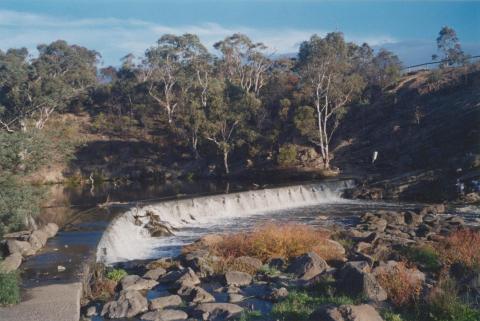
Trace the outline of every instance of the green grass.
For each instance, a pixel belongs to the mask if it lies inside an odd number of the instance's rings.
[[[316,295],[305,291],[291,291],[285,300],[274,305],[270,314],[277,320],[284,321],[296,321],[307,320],[311,314],[320,306],[324,304],[344,305],[345,304],[354,304],[358,303],[356,299],[343,295],[339,296]]]
[[[0,305],[10,305],[15,304],[20,302],[20,292],[18,274],[15,272],[11,272],[9,273],[0,273]]]
[[[281,273],[279,270],[274,267],[270,267],[269,265],[264,265],[257,271],[260,273],[262,273],[268,276],[272,277],[280,275]]]
[[[125,270],[121,269],[113,269],[109,271],[108,271],[106,275],[107,278],[116,282],[118,282],[124,277],[128,275],[128,274]]]
[[[439,257],[438,253],[432,248],[427,246],[421,247],[409,247],[404,249],[403,253],[410,262],[414,263],[420,267],[423,271],[438,272],[442,266]]]
[[[262,317],[262,313],[261,312],[256,310],[250,311],[246,311],[244,310],[241,314],[236,320],[239,321],[251,321],[258,320]]]

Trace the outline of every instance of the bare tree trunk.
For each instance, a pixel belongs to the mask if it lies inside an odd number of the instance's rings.
[[[226,149],[223,150],[223,154],[224,164],[225,172],[228,176],[229,172],[230,174],[228,162],[228,157],[229,151]]]

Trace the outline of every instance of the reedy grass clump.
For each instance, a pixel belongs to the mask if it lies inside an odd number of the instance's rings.
[[[20,302],[20,295],[19,280],[18,273],[14,272],[5,273],[0,271],[0,306],[4,306],[9,305],[16,304]]]

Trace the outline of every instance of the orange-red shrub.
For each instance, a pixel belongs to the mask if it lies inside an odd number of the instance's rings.
[[[396,266],[390,269],[380,272],[376,277],[381,286],[384,288],[388,295],[388,297],[395,306],[400,307],[405,306],[414,302],[418,299],[422,288],[421,281],[410,276],[411,271],[409,270],[404,262],[399,262]]]
[[[214,255],[226,258],[232,258],[243,256],[249,256],[258,258],[264,262],[272,258],[283,258],[288,260],[295,257],[310,251],[313,251],[322,257],[327,260],[339,258],[340,253],[337,248],[328,241],[329,233],[327,232],[315,229],[309,226],[298,224],[270,224],[272,223],[259,226],[252,231],[232,234],[228,235],[224,235],[212,244],[209,244],[209,249]]]
[[[460,263],[469,268],[480,267],[480,231],[476,231],[469,229],[463,229],[455,232],[451,234],[437,246],[438,251],[442,260],[448,265],[455,263]]]

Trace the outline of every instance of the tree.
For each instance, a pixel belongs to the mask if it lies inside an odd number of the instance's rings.
[[[230,174],[229,161],[229,156],[236,142],[236,140],[245,121],[245,113],[243,107],[242,100],[244,93],[240,88],[221,81],[216,80],[212,85],[212,99],[207,109],[206,116],[207,120],[202,128],[203,136],[209,141],[213,142],[222,155],[224,168],[226,174]]]
[[[372,60],[373,68],[373,72],[372,79],[369,81],[382,89],[386,87],[391,84],[399,78],[402,66],[400,59],[396,55],[391,52],[387,50],[382,48]]]
[[[330,143],[333,135],[338,126],[346,106],[364,87],[363,80],[355,71],[350,50],[341,33],[329,33],[324,39],[314,34],[309,41],[301,44],[299,55],[298,68],[301,76],[304,89],[311,97],[309,101],[313,103],[316,113],[316,122],[317,128],[316,133],[309,132],[308,139],[320,148],[325,169],[330,169]]]
[[[30,126],[37,129],[42,129],[53,112],[62,110],[76,97],[84,93],[96,83],[96,65],[99,56],[97,52],[75,45],[68,45],[66,41],[58,40],[48,45],[42,44],[37,47],[39,53],[37,58],[29,60],[27,49],[11,49],[4,54],[0,54],[0,90],[2,94],[0,98],[0,123],[5,130],[12,131],[20,128],[26,132]]]
[[[254,43],[245,35],[236,33],[215,44],[214,48],[222,52],[223,58],[221,66],[226,78],[233,83],[239,86],[247,92],[252,92],[258,95],[261,88],[265,85],[267,72],[272,63],[264,53],[267,48],[263,43]]]
[[[437,49],[441,55],[440,59],[443,61],[440,65],[441,68],[454,65],[460,65],[465,64],[467,57],[463,51],[458,37],[455,30],[445,25],[440,31],[438,36],[436,40],[437,44]],[[437,54],[432,55],[432,60],[436,60],[439,58]]]

